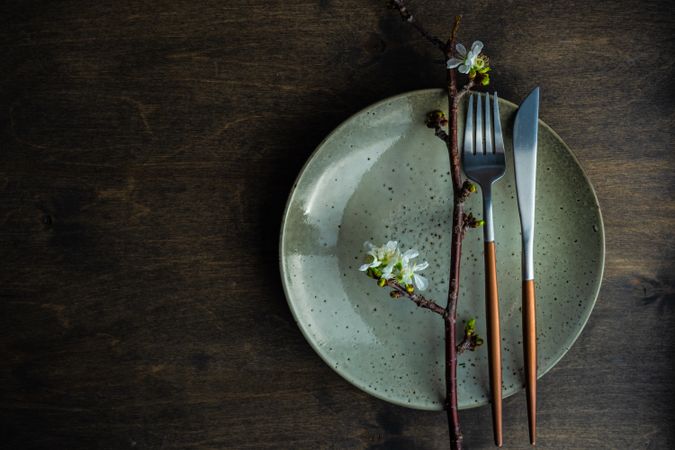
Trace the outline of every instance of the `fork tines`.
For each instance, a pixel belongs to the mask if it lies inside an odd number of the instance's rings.
[[[499,117],[499,105],[497,91],[492,97],[492,108],[490,104],[490,94],[487,93],[483,94],[479,93],[473,94],[469,97],[464,140],[464,152],[476,155],[484,154],[483,155],[504,153],[503,137]],[[474,115],[474,104],[476,104],[476,112]],[[474,98],[478,98],[477,102]]]

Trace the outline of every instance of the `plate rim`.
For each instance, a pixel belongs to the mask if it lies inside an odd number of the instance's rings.
[[[365,112],[381,105],[401,98],[428,93],[444,94],[445,90],[441,88],[428,88],[409,91],[388,97],[368,105],[347,117],[336,127],[318,144],[307,158],[298,173],[293,183],[284,208],[280,229],[278,251],[280,276],[285,297],[294,320],[301,333],[310,346],[323,362],[346,381],[366,393],[383,401],[412,409],[434,411],[439,411],[443,409],[433,405],[425,406],[414,405],[393,399],[360,384],[348,374],[342,366],[336,367],[320,350],[308,332],[302,325],[290,296],[290,290],[287,284],[285,275],[288,271],[284,259],[284,236],[291,204],[297,193],[297,188],[308,167],[316,157],[326,142],[355,118]],[[542,372],[538,373],[537,378],[541,378],[555,367],[560,361],[572,348],[585,328],[596,305],[603,282],[606,258],[606,242],[605,229],[602,211],[595,188],[575,153],[552,127],[539,118],[538,125],[547,129],[563,146],[579,169],[592,194],[599,219],[599,235],[601,247],[599,278],[587,313],[580,317],[580,327],[573,334],[569,344]],[[512,389],[502,389],[504,399],[523,390],[523,386],[517,386]],[[458,408],[462,410],[484,406],[489,404],[488,398],[484,400]],[[519,105],[500,97],[499,100],[517,109]]]

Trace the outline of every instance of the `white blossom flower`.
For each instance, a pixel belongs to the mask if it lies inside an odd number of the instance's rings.
[[[456,46],[456,50],[460,58],[452,57],[447,61],[447,68],[450,69],[458,68],[459,73],[468,74],[472,68],[476,69],[478,57],[482,50],[484,45],[481,41],[475,41],[472,45],[471,50],[468,51],[460,42]]]
[[[419,290],[425,290],[428,286],[428,282],[427,278],[423,276],[416,273],[428,268],[429,264],[425,261],[425,262],[418,264],[410,262],[404,265],[399,273],[400,281],[406,285],[414,284]]]
[[[411,259],[416,258],[419,254],[418,250],[410,249],[403,253],[402,258],[401,256],[401,261],[403,265],[404,266],[408,265]]]
[[[396,259],[399,253],[397,241],[388,241],[383,247],[377,247],[370,242],[366,241],[363,246],[368,249],[367,255],[373,260],[371,262],[361,265],[359,269],[361,271],[366,271],[370,268],[378,268],[383,265],[388,267],[389,264]]]
[[[430,265],[426,262],[418,264],[412,261],[419,256],[418,250],[410,249],[402,253],[399,249],[397,241],[389,241],[385,245],[378,247],[367,241],[363,244],[367,251],[370,261],[360,266],[359,271],[368,271],[369,276],[377,279],[384,284],[386,280],[394,279],[405,287],[410,288],[416,287],[420,290],[425,290],[428,286],[428,279],[418,273]]]
[[[396,254],[393,256],[382,272],[382,278],[388,279],[395,278],[405,265],[409,264],[409,260],[416,257],[419,253],[415,250],[408,250],[402,254],[397,250]]]
[[[382,271],[381,279],[382,277],[386,280],[392,279],[395,276],[394,271],[396,269],[397,261],[392,260],[386,265]]]

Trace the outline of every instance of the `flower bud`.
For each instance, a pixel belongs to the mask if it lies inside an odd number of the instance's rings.
[[[409,294],[413,294],[414,292],[414,286],[411,284],[407,284],[406,287],[406,292]]]
[[[387,284],[387,280],[383,278],[379,278],[377,284],[379,285],[377,286],[383,287]]]
[[[467,335],[471,335],[471,334],[475,333],[476,318],[471,318],[467,323],[465,327],[465,331]]]
[[[435,128],[447,125],[448,121],[445,115],[442,111],[438,110],[430,111],[426,116],[425,123],[428,128]]]
[[[401,292],[395,290],[390,292],[390,297],[396,299],[400,298],[402,296]]]
[[[459,194],[459,200],[462,201],[466,200],[471,193],[476,193],[477,189],[476,185],[472,183],[468,180],[465,180],[462,186],[462,189]]]

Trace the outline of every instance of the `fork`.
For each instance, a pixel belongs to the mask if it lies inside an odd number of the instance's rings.
[[[483,197],[484,231],[486,308],[489,368],[494,442],[498,446],[502,447],[502,396],[501,345],[496,267],[492,204],[492,185],[505,174],[504,146],[499,111],[498,97],[495,91],[491,108],[489,95],[474,94],[470,97],[466,119],[463,150],[463,169],[468,178],[480,185]],[[477,98],[476,114],[474,119],[474,98]],[[483,115],[483,101],[485,110]]]

